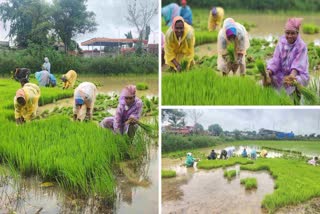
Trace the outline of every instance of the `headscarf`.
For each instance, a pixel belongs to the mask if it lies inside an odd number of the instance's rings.
[[[213,7],[211,11],[212,15],[215,16],[217,15],[217,8],[215,7]]]
[[[289,18],[285,26],[285,30],[290,30],[299,32],[299,30],[301,23],[303,19],[304,18]]]
[[[49,62],[49,61],[48,57],[45,57],[44,60],[45,62]]]
[[[185,0],[181,0],[181,4],[184,5],[188,4],[187,3],[187,1]]]
[[[75,100],[75,104],[78,105],[83,105],[84,101],[81,97],[77,97]]]
[[[129,85],[127,86],[122,90],[121,95],[123,97],[130,97],[128,96],[132,97],[136,95],[136,86],[134,85]]]
[[[25,93],[23,89],[18,89],[16,92],[16,98],[23,97],[25,100]]]
[[[173,20],[172,26],[171,26],[174,31],[175,29],[175,25],[177,21],[182,21],[184,24],[184,20],[183,17],[179,16],[176,16]]]
[[[192,153],[190,152],[186,154],[188,155],[186,156],[192,156]]]
[[[229,37],[233,35],[236,36],[237,34],[236,24],[234,20],[231,18],[227,18],[224,22],[224,24],[223,25],[226,31],[226,36]]]

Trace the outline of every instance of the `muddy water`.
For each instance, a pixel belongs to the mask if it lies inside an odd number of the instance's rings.
[[[165,179],[162,180],[162,213],[231,213],[264,213],[260,206],[265,195],[273,192],[274,183],[270,175],[266,172],[257,172],[241,171],[235,178],[230,181],[223,177],[223,169],[205,170],[197,170],[194,168],[186,169],[184,174],[177,175],[177,178]],[[257,180],[258,186],[257,190],[246,190],[240,183],[240,179],[247,177],[255,177]],[[172,162],[171,168],[168,160],[163,159],[163,168],[169,168],[173,169],[177,168],[176,164],[176,160]],[[239,172],[239,166],[235,166],[227,168],[228,170],[235,169]]]
[[[134,183],[123,176],[117,177],[118,186],[117,187],[117,199],[113,205],[102,199],[97,197],[93,198],[81,199],[77,196],[68,194],[55,184],[55,186],[46,188],[40,187],[41,181],[35,177],[27,179],[19,179],[19,182],[15,182],[11,177],[0,175],[0,213],[36,213],[38,210],[41,213],[144,213],[157,213],[158,207],[158,157],[156,147],[149,150],[149,154],[140,164],[138,168],[132,169],[136,173],[133,177],[138,177],[139,181]],[[132,163],[127,166],[133,167]]]

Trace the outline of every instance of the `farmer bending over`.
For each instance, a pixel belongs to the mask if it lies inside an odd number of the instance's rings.
[[[73,119],[76,120],[80,120],[80,115],[82,106],[85,105],[86,109],[86,113],[85,120],[91,120],[92,116],[93,109],[96,98],[97,93],[97,89],[95,85],[93,83],[89,82],[83,82],[75,89],[74,94],[74,102],[75,100],[73,111]]]
[[[16,95],[14,98],[15,118],[17,124],[21,124],[31,120],[34,116],[35,117],[38,106],[38,102],[40,95],[40,88],[36,85],[32,83],[25,83],[22,89],[17,90]]]
[[[35,73],[35,77],[38,82],[39,86],[45,86],[45,87],[49,86],[50,80],[50,73],[44,68],[46,67],[42,67],[42,71],[37,72]]]
[[[207,158],[209,159],[207,160],[215,160],[217,157],[217,155],[213,149],[210,154]]]
[[[25,79],[29,80],[29,76],[31,72],[30,73],[30,69],[24,68],[16,68],[14,74],[14,79],[17,81],[21,81],[21,79]]]
[[[235,75],[240,66],[240,73],[242,76],[245,75],[246,67],[245,59],[246,51],[250,46],[248,34],[244,26],[236,22],[231,18],[226,18],[223,24],[223,28],[219,30],[218,39],[218,62],[217,60],[218,70],[223,71],[223,75],[228,75],[231,69]],[[231,56],[228,56],[227,46],[231,44],[235,45],[234,46],[234,61],[231,60]]]
[[[317,162],[318,161],[318,157],[314,157],[308,161],[308,164],[315,166],[318,165]]]
[[[172,26],[167,30],[165,37],[165,48],[164,46],[165,54],[165,63],[177,71],[182,71],[181,63],[184,59],[186,61],[188,70],[194,62],[194,51],[195,39],[193,27],[183,21],[185,20],[180,16],[174,18]]]
[[[192,25],[192,12],[191,8],[187,5],[187,1],[185,0],[181,0],[180,15],[185,21],[187,23],[190,25]]]
[[[226,150],[222,150],[220,155],[220,159],[227,159],[227,151]]]
[[[66,74],[62,75],[61,79],[63,82],[63,89],[66,89],[70,87],[73,88],[77,78],[77,73],[73,70],[69,70]]]
[[[129,137],[133,138],[135,134],[137,128],[137,124],[141,116],[142,110],[143,105],[141,100],[136,96],[136,86],[132,85],[127,85],[122,91],[119,99],[119,103],[114,117],[106,117],[100,122],[100,126],[104,128],[108,128],[113,130],[114,132],[122,134],[128,134]]]
[[[247,156],[248,158],[248,155],[245,147],[242,152],[241,156],[246,158]]]
[[[285,35],[281,36],[277,45],[274,52],[272,59],[268,61],[267,66],[267,74],[263,81],[264,86],[272,85],[275,89],[280,89],[284,87],[288,95],[291,95],[297,89],[293,85],[295,81],[304,86],[308,84],[309,79],[308,66],[308,50],[306,45],[300,36],[299,30],[302,20],[301,18],[289,18],[285,26]],[[298,97],[300,97],[300,93],[298,93]]]
[[[213,7],[209,14],[208,25],[208,29],[210,32],[215,30],[217,29],[218,31],[221,27],[221,26],[224,16],[224,9],[220,7]]]
[[[175,3],[171,3],[171,4],[164,6],[161,10],[161,14],[164,18],[166,25],[170,27],[172,24],[173,20],[175,17],[180,15],[180,9],[179,5]]]

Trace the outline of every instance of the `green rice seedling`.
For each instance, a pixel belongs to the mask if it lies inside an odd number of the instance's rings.
[[[227,55],[229,62],[233,64],[234,62],[235,64],[235,49],[233,41],[232,43],[229,43],[227,47]]]
[[[240,180],[240,184],[244,184],[245,185],[245,189],[247,190],[256,189],[257,187],[257,179],[255,178],[245,178]]]
[[[228,180],[230,180],[235,177],[237,173],[236,174],[236,170],[228,170],[224,171],[224,177],[227,177]]]
[[[308,104],[315,105],[319,103],[319,99],[315,93],[307,88],[303,86],[296,81],[294,82],[294,86],[296,86],[298,91],[302,94]]]
[[[164,178],[169,178],[176,177],[176,171],[170,170],[161,170],[161,177]]]
[[[252,78],[248,77],[231,76],[223,77],[215,72],[208,68],[196,68],[191,71],[177,74],[173,74],[163,75],[162,80],[162,103],[165,105],[293,105],[293,102],[284,90],[279,93],[272,88],[263,88],[255,82]],[[202,84],[200,87],[194,83]]]
[[[180,66],[181,64],[181,71],[186,71],[188,68],[188,64],[189,64],[187,60],[185,59],[182,60]]]
[[[236,157],[234,158],[230,158],[226,160],[221,159],[213,160],[201,160],[197,165],[198,168],[203,169],[210,169],[224,167],[232,166],[236,164],[250,164],[254,162],[251,160],[246,159],[244,158]]]
[[[302,29],[303,33],[308,34],[315,34],[319,32],[319,27],[317,25],[313,24],[310,24],[306,23],[308,24],[303,24]]]
[[[147,83],[141,82],[140,82],[136,84],[137,90],[147,90],[148,88],[148,87]]]
[[[256,61],[256,66],[258,70],[263,77],[266,77],[267,73],[266,75],[266,66],[264,62],[265,61],[259,60]]]

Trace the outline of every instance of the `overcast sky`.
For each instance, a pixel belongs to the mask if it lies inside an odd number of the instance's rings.
[[[250,109],[214,109],[216,110],[208,109],[201,109],[203,112],[203,116],[199,119],[199,123],[203,125],[206,130],[210,124],[219,124],[224,130],[233,131],[234,129],[243,130],[253,130],[257,131],[261,128],[272,129],[287,132],[293,131],[296,134],[309,134],[313,133],[320,134],[320,109]],[[188,125],[193,125],[192,121],[188,116],[186,119]]]
[[[125,38],[124,34],[131,30],[134,37],[137,36],[136,28],[131,25],[127,22],[125,18],[127,11],[127,3],[130,0],[88,0],[87,5],[87,10],[95,12],[96,16],[96,21],[98,24],[97,31],[86,35],[80,35],[74,39],[78,42],[82,42],[95,37],[99,37],[118,38],[120,34],[120,38]],[[159,25],[159,15],[154,16],[150,23],[152,32],[151,32],[149,41],[152,43],[158,43]],[[0,40],[9,40],[5,39],[6,33],[3,28],[3,24],[1,21],[0,26]],[[156,0],[138,0],[140,1],[149,3],[154,1],[159,2]],[[0,0],[0,3],[6,1],[4,0]],[[49,2],[53,1],[47,0]]]

